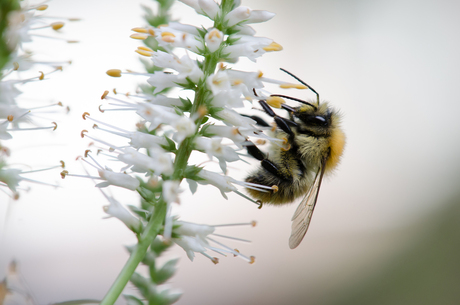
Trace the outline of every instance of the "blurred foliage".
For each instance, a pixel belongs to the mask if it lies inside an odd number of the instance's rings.
[[[414,304],[421,305],[432,305],[436,304],[449,305],[460,304],[460,194],[450,200],[442,211],[421,219],[415,226],[418,232],[416,236],[419,240],[411,247],[390,260],[384,270],[370,276],[362,282],[357,283],[343,295],[338,295],[334,302],[327,302],[328,305],[362,305],[367,304],[378,305],[410,305]]]
[[[10,59],[10,55],[12,51],[8,45],[7,40],[7,34],[6,34],[8,26],[9,18],[8,18],[10,13],[15,10],[19,10],[20,8],[19,4],[17,0],[2,0],[0,3],[0,71]],[[0,75],[1,77],[1,72]]]

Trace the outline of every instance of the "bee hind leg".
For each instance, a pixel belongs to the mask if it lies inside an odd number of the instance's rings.
[[[274,162],[268,159],[264,153],[253,143],[251,141],[247,140],[245,143],[245,145],[249,155],[250,155],[261,162],[261,166],[266,170],[276,177],[283,180],[292,180],[292,176],[290,175],[286,175],[286,173],[280,170],[282,167],[278,165]]]

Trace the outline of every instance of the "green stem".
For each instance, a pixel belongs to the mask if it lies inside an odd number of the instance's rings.
[[[128,260],[108,292],[100,304],[101,305],[113,305],[120,295],[134,273],[137,267],[143,259],[149,247],[158,234],[162,226],[166,213],[166,203],[162,201],[156,205],[156,209],[140,237],[138,243],[132,252]]]

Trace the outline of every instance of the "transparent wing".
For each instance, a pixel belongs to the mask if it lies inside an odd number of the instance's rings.
[[[302,200],[296,210],[292,218],[291,235],[289,239],[289,245],[291,249],[295,248],[300,244],[304,237],[308,229],[311,219],[313,212],[315,208],[320,188],[324,173],[325,167],[325,163],[328,158],[323,158],[322,162],[319,168],[312,186],[308,192]]]

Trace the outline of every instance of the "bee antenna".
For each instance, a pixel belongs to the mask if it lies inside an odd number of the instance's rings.
[[[317,99],[318,105],[318,107],[320,102],[319,95],[313,88],[296,76],[290,72],[282,68],[280,68],[280,70],[286,73],[298,81],[302,84],[309,88],[309,89],[317,95]]]
[[[289,99],[305,104],[310,106],[314,108],[316,112],[317,108],[315,105],[314,105],[303,100],[288,96],[285,95],[273,94],[270,96],[275,96]]]

